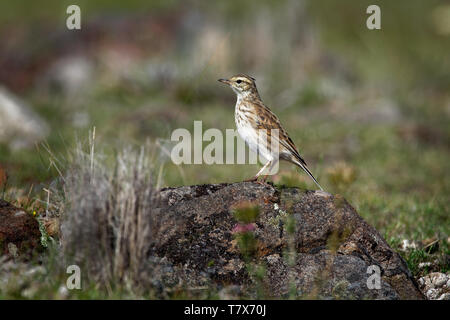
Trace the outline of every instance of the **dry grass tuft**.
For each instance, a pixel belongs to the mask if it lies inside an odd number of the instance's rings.
[[[61,237],[62,251],[68,263],[78,264],[82,271],[87,271],[87,275],[90,280],[109,286],[117,282],[135,287],[148,277],[149,269],[148,256],[157,228],[153,213],[157,199],[152,177],[154,169],[151,154],[148,147],[141,147],[139,151],[127,148],[117,154],[113,161],[108,164],[107,158],[94,153],[94,143],[95,134],[93,134],[89,153],[83,153],[81,146],[76,149],[73,161],[64,178],[64,203],[65,207],[61,216]]]

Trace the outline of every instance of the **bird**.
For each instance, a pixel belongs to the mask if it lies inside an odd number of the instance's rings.
[[[275,114],[262,101],[256,86],[256,79],[246,74],[238,74],[228,79],[218,79],[218,81],[227,85],[236,93],[237,97],[235,108],[235,121],[238,133],[252,151],[259,153],[267,162],[254,177],[244,181],[258,181],[258,178],[268,167],[270,172],[280,159],[291,163],[299,167],[306,172],[306,173],[323,192],[323,189],[308,168],[306,162],[300,155],[299,151]],[[276,151],[269,147],[271,143],[278,146]],[[261,139],[261,129],[264,133],[267,139]],[[264,183],[268,175],[264,175],[263,179]]]

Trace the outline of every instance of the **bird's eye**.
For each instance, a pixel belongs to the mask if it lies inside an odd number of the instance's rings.
[[[236,83],[240,84],[242,81],[243,80],[237,80]]]

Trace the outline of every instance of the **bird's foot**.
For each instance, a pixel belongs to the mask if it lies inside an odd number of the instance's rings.
[[[257,181],[258,184],[264,185],[268,184],[267,179],[269,175],[264,175],[261,180]]]
[[[264,175],[261,180],[258,180],[258,177],[260,176],[256,176],[252,178],[244,180],[244,182],[254,182],[258,184],[263,185],[267,183],[267,181],[266,181],[268,177],[268,175]]]

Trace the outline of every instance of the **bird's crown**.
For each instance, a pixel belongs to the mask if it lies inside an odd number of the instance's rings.
[[[249,84],[254,84],[256,79],[248,75],[244,74],[241,73],[234,76],[229,79],[230,81],[239,82],[245,82]]]

